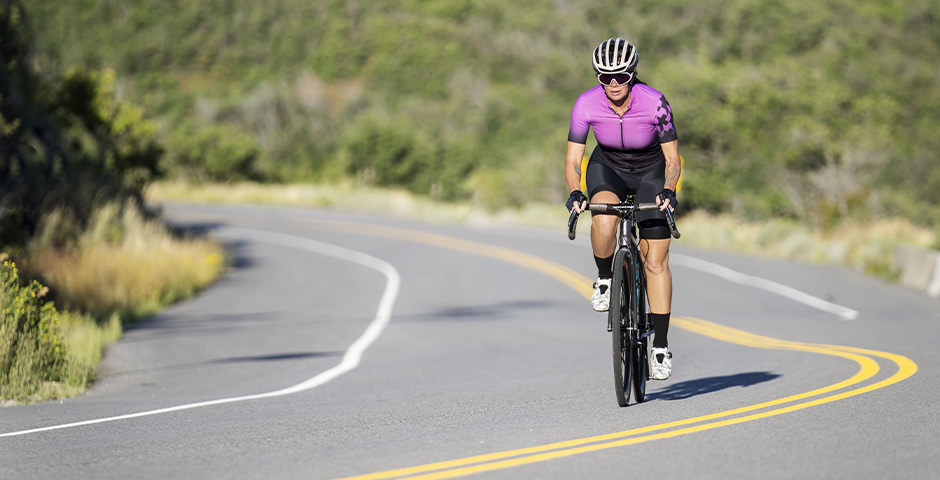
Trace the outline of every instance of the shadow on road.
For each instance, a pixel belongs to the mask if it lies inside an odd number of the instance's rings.
[[[445,308],[426,313],[407,315],[396,315],[396,322],[407,321],[440,321],[455,320],[459,321],[466,320],[505,320],[511,316],[522,312],[540,309],[550,309],[556,302],[536,301],[517,301],[497,303],[486,305],[477,305]]]
[[[236,363],[246,363],[280,361],[301,360],[313,358],[317,358],[340,357],[345,353],[341,351],[324,351],[322,352],[297,352],[267,355],[245,356],[222,358],[190,363],[170,365],[132,370],[111,371],[101,372],[106,377],[110,377],[141,374],[146,374],[177,370],[189,370],[195,368],[214,365]]]
[[[184,333],[191,335],[207,334],[212,335],[222,332],[248,328],[257,328],[261,326],[271,324],[276,321],[281,325],[287,312],[252,312],[236,313],[202,314],[194,315],[188,312],[162,311],[138,321],[125,325],[124,330],[125,335],[121,342],[128,343],[151,340],[159,336],[169,336]],[[146,336],[140,336],[142,332],[146,332]]]
[[[177,221],[175,222],[167,222],[168,226],[179,235],[194,237],[201,237],[210,235],[217,229],[226,227],[227,225],[223,223],[207,222],[191,222]],[[250,267],[254,264],[244,252],[245,247],[249,245],[249,242],[219,239],[215,240],[221,244],[226,251],[230,268],[237,269]]]
[[[711,377],[685,381],[673,384],[660,391],[649,394],[650,399],[663,400],[678,400],[685,399],[695,396],[735,387],[746,387],[776,379],[781,375],[768,372],[751,372],[747,373],[740,373],[732,375]]]

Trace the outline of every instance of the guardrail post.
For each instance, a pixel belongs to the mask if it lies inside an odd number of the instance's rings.
[[[940,298],[940,252],[911,246],[901,246],[895,250],[895,266],[901,273],[900,283],[907,287],[924,292],[931,296]]]

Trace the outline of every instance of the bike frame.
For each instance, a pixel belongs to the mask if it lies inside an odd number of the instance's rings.
[[[626,249],[626,259],[631,265],[626,271],[635,275],[636,286],[645,290],[646,286],[645,272],[643,268],[643,261],[639,244],[639,230],[634,211],[630,211],[627,215],[621,217],[618,223],[618,239],[617,241],[618,249]],[[638,318],[630,320],[625,326],[628,332],[635,330],[645,322]],[[639,295],[639,292],[631,292],[630,298],[634,298]],[[642,338],[650,334],[650,330],[642,333]],[[608,332],[612,331],[612,326],[608,321]],[[622,266],[617,265],[613,268],[622,268]],[[644,293],[643,297],[645,302],[646,295]]]
[[[656,204],[637,204],[631,195],[625,202],[618,204],[589,204],[587,209],[596,214],[611,214],[619,217],[616,249],[613,256],[614,262],[613,281],[611,285],[611,298],[608,317],[608,332],[612,333],[612,349],[614,369],[614,380],[618,403],[622,407],[628,406],[631,388],[635,393],[637,402],[644,402],[646,383],[648,376],[648,337],[653,331],[647,314],[648,310],[645,272],[641,255],[639,229],[636,219],[636,211],[660,209]],[[574,240],[579,212],[572,210],[569,220],[569,239]],[[665,215],[673,238],[680,238],[672,214],[667,208]]]

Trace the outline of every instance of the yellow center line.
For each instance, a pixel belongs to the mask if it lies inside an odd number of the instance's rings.
[[[484,465],[452,470],[418,478],[447,478],[500,468],[504,468],[608,448],[695,432],[707,429],[741,422],[733,421],[718,422],[674,431],[678,433],[669,432],[623,440],[627,437],[728,417],[784,404],[831,392],[862,382],[874,376],[879,370],[877,363],[870,358],[852,353],[831,350],[816,345],[782,341],[749,333],[698,319],[676,317],[676,324],[683,328],[718,340],[760,348],[783,348],[788,345],[790,349],[837,356],[854,361],[860,366],[859,371],[851,378],[822,388],[773,400],[716,413],[618,432],[526,448],[494,453],[352,477],[344,480],[356,480],[392,478],[488,462]],[[750,420],[764,417],[763,413],[750,417],[742,417]],[[501,462],[493,461],[521,456],[525,457]],[[766,343],[761,343],[761,339],[766,339]]]
[[[469,466],[422,475],[410,476],[401,478],[426,480],[452,478],[550,460],[584,453],[684,435],[770,417],[787,413],[840,400],[885,387],[901,381],[913,375],[917,370],[916,364],[903,356],[869,350],[849,348],[853,350],[858,350],[894,361],[898,364],[898,371],[891,377],[864,387],[802,403],[760,413],[650,435],[560,450],[501,461]],[[348,478],[391,478],[387,476],[377,477],[365,476]],[[837,350],[832,350],[830,354],[838,355]],[[832,346],[840,349],[845,347]],[[872,374],[877,372],[877,367]]]
[[[336,221],[327,221],[311,220],[320,228],[336,231],[390,238],[428,245],[496,259],[521,266],[550,276],[569,286],[586,298],[590,299],[592,294],[592,282],[574,270],[529,254],[506,248],[433,233],[386,226]]]
[[[775,416],[840,400],[888,386],[908,378],[916,373],[917,365],[905,356],[854,347],[814,344],[782,340],[754,334],[700,319],[676,316],[673,320],[675,325],[686,330],[721,341],[757,348],[799,351],[845,358],[859,364],[858,372],[846,380],[814,390],[769,401],[711,414],[613,433],[463,458],[345,478],[349,480],[383,479],[401,477],[417,479],[433,479],[450,478],[550,460],[579,454],[693,433]],[[573,288],[587,298],[591,297],[591,281],[573,270],[546,260],[507,248],[436,234],[393,227],[334,221],[313,221],[318,227],[331,230],[405,240],[497,259],[546,274]],[[864,382],[879,373],[879,365],[871,356],[882,358],[897,364],[898,370],[888,378],[866,386],[774,409],[733,418],[726,418],[828,394]]]

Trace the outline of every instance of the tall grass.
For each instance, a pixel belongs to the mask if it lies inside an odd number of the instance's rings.
[[[0,300],[15,306],[0,310],[4,327],[0,333],[0,344],[18,348],[0,348],[1,367],[8,363],[10,368],[0,368],[0,403],[6,404],[69,397],[82,391],[95,379],[95,370],[106,346],[120,338],[122,323],[153,313],[168,304],[191,295],[214,280],[224,268],[224,256],[220,247],[207,239],[178,237],[159,220],[146,218],[135,206],[113,203],[97,209],[85,231],[73,232],[74,224],[60,210],[45,217],[36,236],[26,247],[20,261],[28,275],[41,278],[48,288],[36,282],[20,285],[13,275],[6,275]],[[48,347],[39,348],[42,338],[56,338],[52,347],[57,356],[49,361]],[[16,316],[28,310],[35,319],[25,323]],[[65,310],[56,310],[51,300]],[[31,310],[21,305],[32,305]]]
[[[57,230],[61,224],[61,217],[57,212],[48,216],[35,240],[29,246],[29,268],[47,281],[66,306],[103,317],[116,313],[125,321],[153,313],[163,306],[189,296],[218,276],[224,266],[224,257],[220,247],[206,239],[181,239],[173,235],[161,221],[145,219],[137,207],[113,203],[100,208],[93,216],[87,229],[78,236],[74,247],[57,249],[53,240],[62,236]]]

